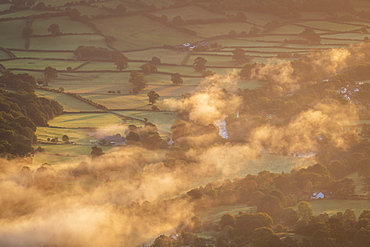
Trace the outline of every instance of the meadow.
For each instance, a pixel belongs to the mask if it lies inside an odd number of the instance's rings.
[[[175,16],[180,16],[182,20],[186,21],[189,20],[204,20],[220,18],[225,18],[225,16],[220,14],[216,14],[203,9],[196,6],[185,6],[187,7],[183,7],[174,9],[166,9],[157,11],[151,14],[157,15],[155,16],[160,17],[163,15],[167,15],[168,20],[172,20]]]
[[[59,25],[61,34],[62,33],[71,33],[75,34],[88,33],[93,34],[97,32],[94,29],[87,25],[83,23],[78,21],[72,20],[68,17],[64,16],[59,17],[47,18],[39,18],[32,22],[33,35],[50,35],[51,33],[47,31],[47,30],[51,24],[55,24]]]
[[[64,111],[70,112],[89,111],[95,111],[99,110],[99,109],[89,104],[75,98],[67,94],[56,93],[48,91],[42,90],[36,90],[36,95],[52,99],[58,101],[63,107]]]
[[[28,59],[15,59],[11,60],[3,61],[2,63],[6,68],[11,69],[23,69],[28,70],[26,69],[39,70],[43,70],[47,67],[52,63],[54,68],[58,70],[66,70],[67,67],[75,67],[79,66],[82,62],[73,60],[71,61],[56,60],[52,60]]]
[[[113,114],[107,113],[79,113],[77,114],[63,114],[57,117],[50,121],[49,120],[49,125],[54,127],[73,128],[95,128],[102,127],[110,125],[118,125],[124,123],[123,119],[120,118]]]
[[[25,41],[22,36],[22,31],[25,26],[25,21],[23,20],[9,20],[11,21],[6,21],[0,22],[1,37],[0,42],[0,47],[12,48],[23,49],[25,48]]]
[[[181,32],[174,29],[153,21],[143,16],[129,16],[127,17],[118,17],[95,20],[93,22],[103,34],[113,36],[118,39],[111,44],[116,48],[122,51],[152,47],[160,47],[165,44],[172,45],[176,45],[184,43],[197,41],[199,38],[193,35]]]
[[[30,49],[35,50],[53,50],[74,51],[78,46],[82,46],[87,44],[98,47],[108,48],[108,47],[103,36],[92,34],[90,35],[64,35],[58,36],[36,37],[32,37],[30,43]]]

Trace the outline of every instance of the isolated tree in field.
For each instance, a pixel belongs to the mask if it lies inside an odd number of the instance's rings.
[[[193,64],[193,68],[197,71],[199,72],[205,70],[206,68],[205,63],[206,65],[207,61],[205,58],[201,57],[198,57],[194,60]]]
[[[48,85],[48,82],[53,79],[57,78],[57,71],[56,69],[49,66],[44,69],[44,73],[43,74],[45,78],[45,84]]]
[[[121,71],[127,68],[128,66],[128,58],[123,55],[124,56],[120,56],[115,63],[117,69]]]
[[[159,58],[155,56],[156,57],[152,57],[151,62],[153,64],[157,65],[161,64],[161,62],[160,58]]]
[[[102,149],[102,148],[95,146],[92,147],[91,155],[94,157],[100,156],[104,154],[104,153]]]
[[[183,83],[183,79],[182,79],[180,74],[178,73],[173,74],[171,76],[171,80],[173,84],[178,85]]]
[[[299,34],[302,37],[306,38],[310,44],[320,44],[321,38],[319,34],[315,33],[314,29],[310,28],[307,28]]]
[[[250,57],[244,54],[246,53],[244,52],[247,52],[242,49],[238,47],[238,48],[235,49],[232,53],[233,53],[232,58],[237,62],[246,62],[250,61]]]
[[[63,141],[65,142],[69,142],[69,136],[67,135],[63,135],[62,138]]]
[[[147,96],[149,97],[149,101],[151,104],[155,104],[157,99],[160,97],[159,94],[158,95],[155,91],[152,91],[148,92]]]
[[[47,30],[49,32],[53,35],[57,35],[61,34],[60,28],[58,24],[53,23],[53,24],[50,25]]]
[[[130,77],[129,82],[131,82],[133,84],[134,88],[134,93],[139,91],[141,90],[147,86],[147,82],[143,74],[138,71],[133,71],[130,73]]]

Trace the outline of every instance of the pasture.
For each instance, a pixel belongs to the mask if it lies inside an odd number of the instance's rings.
[[[84,129],[59,128],[42,127],[38,127],[36,133],[39,142],[40,141],[46,142],[48,138],[52,139],[57,137],[61,142],[62,140],[62,136],[64,135],[68,135],[69,139],[70,142],[74,142],[80,144],[84,144],[88,143],[91,138],[89,134],[88,135],[88,130]]]
[[[185,21],[190,20],[204,20],[220,18],[225,18],[225,16],[218,14],[213,13],[206,10],[198,7],[196,6],[185,6],[187,7],[183,7],[174,9],[165,9],[154,12],[153,14],[157,16],[157,17],[161,17],[162,15],[166,15],[168,19],[168,20],[172,20],[174,17],[179,16]]]
[[[0,40],[0,47],[19,49],[24,49],[25,47],[25,41],[22,36],[22,31],[25,26],[25,21],[23,20],[12,20],[10,21],[6,21],[0,22],[1,37]]]
[[[5,52],[0,50],[0,59],[6,59],[10,58],[8,54]]]
[[[124,122],[122,119],[113,114],[107,113],[80,113],[76,114],[63,114],[49,121],[49,125],[51,126],[69,128],[95,128],[102,127],[110,125],[118,125]]]
[[[343,212],[347,209],[352,209],[355,213],[356,217],[359,217],[362,211],[370,208],[370,201],[368,200],[350,200],[330,199],[322,199],[324,200],[310,201],[314,215],[317,215],[321,213],[328,213],[329,215],[333,215],[337,213],[338,212]]]
[[[79,61],[75,61],[51,60],[29,59],[12,59],[14,60],[3,61],[2,64],[8,69],[25,69],[42,70],[51,65],[58,70],[66,70],[67,67],[75,67],[83,63]]]
[[[72,20],[69,17],[63,16],[59,17],[45,18],[38,18],[33,21],[32,26],[33,31],[33,35],[47,35],[51,34],[47,30],[51,24],[58,24],[62,33],[73,33],[75,34],[88,33],[92,34],[97,32],[94,29],[84,23],[78,21]]]
[[[151,61],[152,58],[156,56],[157,57],[161,60],[161,63],[170,64],[174,64],[181,65],[182,61],[186,58],[187,52],[177,51],[167,49],[159,48],[157,49],[151,49],[140,51],[125,52],[124,54],[128,59],[135,60],[140,60]]]
[[[72,52],[42,52],[30,51],[26,51],[22,50],[24,51],[12,51],[14,55],[18,58],[29,58],[42,59],[46,58],[61,59],[75,59],[75,57]]]
[[[99,35],[92,34],[90,35],[63,35],[59,36],[37,37],[32,37],[30,43],[30,49],[37,50],[54,50],[73,51],[79,46],[87,45],[99,47],[108,48],[104,37]]]
[[[37,10],[30,9],[26,10],[23,10],[9,13],[1,15],[1,18],[13,18],[28,17],[32,16],[37,15],[48,13],[54,13],[57,11],[49,11]]]
[[[305,21],[299,23],[302,25],[316,29],[318,29],[335,32],[346,32],[355,30],[360,28],[360,27],[352,25],[340,23],[333,22],[327,21]]]
[[[236,31],[238,35],[240,32],[244,31],[248,33],[253,26],[252,24],[240,22],[224,22],[220,23],[200,24],[185,25],[185,27],[197,33],[197,35],[203,38],[209,38],[221,35],[228,35],[231,30],[232,30]]]
[[[74,8],[72,9],[77,9],[81,14],[81,16],[86,16],[90,17],[97,16],[109,16],[113,14],[110,12],[99,8],[87,6],[77,5],[72,7]],[[66,9],[64,8],[60,8],[64,10]]]
[[[99,109],[89,104],[75,98],[67,94],[57,93],[41,90],[36,90],[36,95],[52,99],[58,101],[63,107],[64,111],[72,112],[87,111],[95,111],[99,110]]]
[[[2,3],[4,4],[0,4],[0,11],[8,10],[11,5],[12,4],[8,4]]]
[[[93,20],[93,22],[103,34],[113,36],[118,39],[111,44],[116,48],[124,51],[126,50],[139,49],[151,47],[161,47],[166,44],[172,45],[176,45],[184,43],[197,41],[199,38],[193,35],[181,32],[174,29],[153,21],[143,16],[134,15],[134,16],[109,18]]]
[[[160,131],[171,132],[171,129],[172,125],[179,117],[177,112],[157,112],[137,111],[117,111],[116,113],[122,114],[122,115],[134,118],[143,120],[144,122],[144,118],[147,118],[149,122],[155,124]]]

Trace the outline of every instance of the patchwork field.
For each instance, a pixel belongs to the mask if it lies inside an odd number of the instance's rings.
[[[0,40],[0,47],[13,48],[24,49],[25,45],[25,41],[22,36],[22,31],[25,26],[25,21],[23,20],[12,20],[10,21],[6,21],[0,22],[1,37]]]
[[[213,23],[207,24],[201,24],[185,25],[185,27],[196,32],[198,36],[205,38],[209,38],[221,35],[227,35],[232,30],[236,31],[238,34],[243,31],[247,32],[248,33],[253,26],[252,24],[239,22],[223,22],[221,23],[216,23],[218,24]]]
[[[327,21],[308,21],[304,22],[300,22],[300,24],[311,28],[324,30],[331,31],[336,32],[334,31],[341,32],[352,31],[357,29],[362,28],[357,26],[340,23],[333,22]]]
[[[99,35],[90,34],[92,35],[65,35],[49,37],[35,37],[31,38],[30,45],[30,49],[37,50],[56,50],[73,51],[79,46],[88,44],[92,46],[107,48],[108,47],[105,41],[105,38]]]
[[[41,59],[45,58],[62,59],[75,59],[75,57],[72,52],[42,52],[32,51],[28,51],[22,50],[24,51],[12,51],[13,54],[18,58],[32,58]]]
[[[204,20],[220,18],[225,18],[225,16],[220,14],[216,14],[203,9],[195,6],[187,6],[185,7],[173,9],[166,9],[157,11],[153,13],[155,15],[159,17],[163,16],[161,15],[166,15],[168,19],[168,20],[172,20],[174,17],[179,16],[185,21],[190,20]]]
[[[156,57],[160,58],[161,62],[161,63],[181,65],[182,61],[183,61],[187,54],[187,52],[168,50],[169,49],[164,49],[158,48],[160,49],[152,49],[140,51],[126,52],[124,54],[128,59],[135,60],[142,60],[151,61],[152,57]]]
[[[128,17],[118,17],[95,20],[93,22],[103,34],[117,37],[117,40],[112,43],[114,47],[120,50],[124,50],[139,49],[151,47],[160,47],[166,44],[172,45],[176,45],[184,43],[197,41],[199,38],[195,36],[178,31],[161,24],[155,22],[143,16],[130,16]]]
[[[76,114],[63,114],[53,119],[53,120],[49,121],[49,125],[51,126],[69,128],[95,128],[102,127],[110,125],[117,125],[123,123],[122,119],[113,114],[107,113],[80,113]]]
[[[47,30],[51,24],[55,24],[59,25],[61,33],[74,33],[78,34],[85,33],[97,33],[94,29],[87,25],[83,23],[78,21],[72,20],[70,18],[63,16],[59,17],[47,18],[39,18],[33,21],[32,26],[34,36],[35,35],[47,35],[51,34]]]
[[[95,111],[99,110],[99,109],[93,106],[66,94],[57,93],[41,90],[36,90],[36,95],[52,99],[58,101],[63,107],[65,112],[66,111],[70,112],[89,111]]]
[[[39,70],[43,70],[51,64],[58,70],[66,70],[67,67],[74,67],[78,66],[83,62],[77,61],[72,61],[54,60],[50,60],[28,59],[13,59],[15,60],[2,61],[2,64],[8,69],[28,69]]]

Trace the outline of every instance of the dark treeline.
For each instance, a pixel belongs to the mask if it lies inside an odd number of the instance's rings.
[[[9,72],[5,72],[0,78],[0,83],[5,87],[18,91],[16,92],[12,92],[0,89],[0,134],[1,138],[0,151],[0,156],[5,156],[8,154],[15,156],[22,156],[33,151],[31,144],[36,141],[35,130],[36,132],[36,126],[48,126],[47,121],[62,113],[63,107],[56,101],[41,97],[38,97],[34,92],[34,88],[36,84],[35,79],[27,73],[16,75]]]

